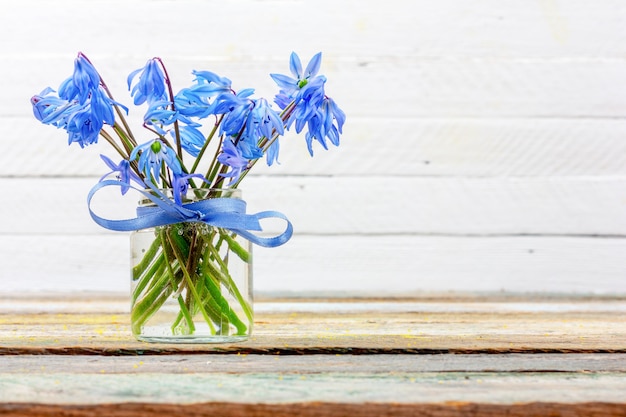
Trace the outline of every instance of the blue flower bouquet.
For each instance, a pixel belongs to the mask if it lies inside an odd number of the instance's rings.
[[[145,66],[130,73],[127,82],[134,106],[146,106],[142,127],[149,140],[140,140],[131,129],[127,120],[130,109],[116,100],[91,61],[80,52],[74,62],[74,72],[55,91],[49,87],[31,98],[34,115],[40,122],[66,130],[69,143],[85,147],[103,140],[110,145],[116,157],[100,156],[108,170],[89,192],[86,204],[95,223],[110,230],[131,232],[132,293],[131,312],[131,330],[139,340],[169,342],[223,342],[244,340],[250,336],[253,323],[251,279],[252,262],[251,245],[275,247],[288,241],[292,234],[292,225],[282,213],[274,211],[249,214],[238,186],[259,160],[264,159],[270,166],[278,161],[280,139],[290,129],[303,134],[309,151],[313,156],[313,143],[338,145],[346,115],[325,92],[326,77],[319,75],[321,53],[314,55],[304,70],[298,56],[292,52],[289,63],[291,75],[269,74],[280,88],[274,99],[277,110],[264,98],[255,98],[253,89],[234,90],[229,79],[208,71],[193,71],[193,83],[175,94],[166,68],[160,58],[149,59]],[[139,195],[136,217],[128,219],[109,219],[96,214],[92,207],[92,197],[102,189],[112,187],[124,195],[130,191]],[[274,236],[262,236],[260,220],[277,217],[285,222],[284,232]]]

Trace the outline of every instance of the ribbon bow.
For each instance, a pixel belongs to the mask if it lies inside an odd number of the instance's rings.
[[[244,237],[253,243],[265,247],[275,247],[286,243],[291,237],[293,233],[292,225],[285,215],[276,211],[265,211],[254,214],[246,214],[246,202],[236,198],[214,198],[178,205],[157,190],[155,190],[160,196],[115,180],[104,180],[97,183],[89,192],[87,201],[90,214],[93,220],[102,227],[116,231],[131,231],[183,222],[202,222],[209,225],[226,229]],[[95,214],[91,208],[91,201],[96,192],[106,186],[127,186],[139,192],[153,202],[155,206],[137,208],[137,217],[123,220],[112,220],[103,218]],[[276,218],[284,220],[287,224],[285,230],[277,236],[266,238],[255,235],[251,231],[262,231],[260,220],[268,218]]]

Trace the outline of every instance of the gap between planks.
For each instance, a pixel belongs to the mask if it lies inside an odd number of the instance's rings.
[[[357,417],[413,417],[417,416],[434,417],[460,417],[473,416],[496,417],[536,417],[555,416],[581,417],[585,416],[604,417],[626,417],[626,407],[622,404],[603,402],[594,402],[571,404],[544,402],[511,405],[452,402],[445,404],[390,404],[368,403],[361,404],[345,403],[312,402],[281,404],[242,404],[213,402],[197,404],[148,404],[136,403],[69,406],[37,404],[12,404],[0,405],[0,417],[50,417],[62,415],[66,417],[93,417],[97,416],[118,417],[176,416],[193,417],[205,416],[236,417],[248,416],[253,417],[342,417],[346,416]]]

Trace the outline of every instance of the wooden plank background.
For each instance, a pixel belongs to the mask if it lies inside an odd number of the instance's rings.
[[[281,166],[260,167],[243,188],[251,210],[280,209],[294,221],[295,239],[282,248],[256,250],[255,288],[259,293],[320,294],[389,294],[471,292],[540,292],[578,294],[626,294],[626,75],[626,4],[617,0],[586,1],[524,0],[360,1],[247,0],[228,2],[189,0],[94,0],[25,0],[4,4],[0,19],[0,125],[0,187],[3,191],[0,227],[1,291],[127,291],[128,236],[100,229],[90,220],[85,203],[87,191],[106,170],[98,157],[107,147],[67,147],[64,133],[34,121],[28,99],[48,85],[55,87],[70,74],[74,55],[81,50],[93,60],[119,101],[129,103],[125,82],[128,73],[156,54],[165,60],[178,90],[191,82],[191,69],[210,69],[233,80],[235,88],[256,87],[259,94],[271,98],[276,91],[267,73],[288,71],[288,54],[294,49],[305,61],[317,51],[324,52],[322,71],[329,78],[327,90],[349,115],[341,147],[327,151],[317,147],[311,160],[302,138],[290,137],[281,142]],[[122,203],[114,196],[101,198],[97,209],[116,217],[132,211],[134,196]]]

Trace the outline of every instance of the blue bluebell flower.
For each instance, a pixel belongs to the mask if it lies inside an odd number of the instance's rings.
[[[177,205],[181,206],[183,203],[183,196],[186,196],[189,186],[189,180],[192,178],[197,178],[209,184],[211,183],[201,174],[183,174],[185,173],[178,174],[174,173],[172,181],[172,187],[174,200]]]
[[[296,105],[288,121],[288,126],[295,121],[296,132],[300,133],[310,118],[314,116],[317,112],[322,103],[325,96],[324,87],[326,80],[324,76],[319,76],[310,82],[301,90],[297,94],[295,100]]]
[[[279,142],[277,136],[284,134],[284,124],[279,114],[271,108],[269,104],[264,98],[252,100],[252,107],[248,114],[245,124],[245,129],[242,138],[245,138],[246,142],[238,142],[236,146],[240,147],[248,145],[248,150],[256,151],[249,145],[253,143],[258,143],[260,139],[264,137],[270,140],[274,139],[271,144],[266,150],[267,164],[271,165],[278,160]],[[256,160],[258,152],[251,154],[256,158],[247,158]],[[257,145],[256,149],[262,152]],[[245,151],[244,156],[248,157]]]
[[[65,125],[64,127],[68,133],[68,144],[77,143],[82,147],[96,143],[103,125],[102,120],[94,117],[94,115],[91,111],[91,106],[87,103],[83,105],[77,103],[68,109],[67,117],[65,120]]]
[[[328,97],[325,97],[319,109],[318,116],[321,118],[319,132],[320,135],[329,139],[334,146],[339,146],[339,137],[342,132],[343,127],[346,117],[345,113],[341,110],[333,99]]]
[[[310,118],[307,123],[308,128],[305,137],[309,152],[313,155],[312,143],[315,139],[327,150],[326,138],[335,146],[339,146],[340,137],[345,119],[345,114],[336,104],[332,99],[326,97],[314,116]]]
[[[281,89],[279,93],[275,98],[275,102],[283,109],[290,105],[294,106],[286,122],[287,129],[294,123],[296,132],[300,134],[306,126],[307,130],[305,137],[309,153],[313,155],[312,143],[315,139],[327,150],[327,138],[334,145],[339,146],[339,139],[345,120],[345,114],[332,99],[325,95],[326,77],[318,74],[321,63],[321,54],[317,54],[312,58],[304,72],[298,57],[293,52],[290,59],[290,68],[293,78],[286,75],[270,74]]]
[[[161,67],[159,58],[153,58],[147,61],[145,66],[130,73],[127,79],[128,87],[131,92],[131,96],[135,105],[140,105],[146,102],[150,103],[156,101],[167,100],[166,89],[166,80],[165,75]],[[139,76],[134,86],[132,86],[134,79]]]
[[[31,98],[35,117],[43,123],[65,129],[68,133],[68,143],[77,143],[82,147],[97,142],[100,131],[104,124],[114,125],[115,121],[113,106],[117,105],[127,111],[127,108],[109,98],[100,84],[100,78],[94,66],[80,53],[75,62],[74,74],[62,83],[57,94],[52,88],[47,88],[41,93]]]
[[[243,155],[240,149],[229,139],[224,139],[222,146],[222,151],[218,156],[217,160],[222,164],[231,168],[229,172],[219,175],[223,177],[231,178],[230,185],[236,182],[248,166],[249,161]]]
[[[288,128],[295,120],[297,133],[300,133],[310,117],[314,115],[324,95],[324,85],[326,81],[325,77],[321,75],[317,75],[321,65],[321,53],[317,53],[309,62],[304,72],[299,58],[293,51],[290,57],[290,71],[294,77],[278,74],[269,74],[281,89],[276,96],[274,101],[281,109],[285,109],[288,105],[292,103],[296,106],[287,122]]]
[[[196,124],[190,124],[186,125],[179,126],[179,135],[182,149],[183,149],[193,157],[197,157],[205,143],[206,139],[203,133],[197,128],[202,125]],[[170,134],[176,142],[176,135],[174,130],[170,130]]]
[[[82,147],[98,142],[97,141],[99,134],[105,123],[111,125],[115,123],[113,108],[111,101],[99,88],[92,91],[88,100],[84,104],[76,103],[65,110],[65,114],[60,117],[66,117],[66,124],[64,127],[67,131],[69,135],[69,143],[77,143]]]
[[[212,114],[213,104],[199,92],[194,91],[193,87],[183,89],[176,94],[174,100],[174,104],[177,111],[181,114],[190,117],[205,118],[209,115]]]
[[[43,96],[34,96],[31,100],[35,117],[45,124],[50,124],[65,129],[68,133],[68,143],[77,143],[82,147],[96,143],[104,123],[113,125],[115,121],[111,100],[99,90],[94,90],[86,102],[82,104],[77,100],[67,101],[51,95]]]
[[[151,178],[158,180],[163,163],[174,175],[182,175],[182,168],[174,150],[163,143],[160,139],[156,138],[143,144],[136,146],[131,153],[129,157],[130,162],[138,158],[138,169],[145,174],[147,180],[152,182]]]
[[[254,91],[251,89],[246,89],[234,94],[224,95],[215,110],[217,114],[225,114],[220,126],[220,134],[225,134],[228,136],[238,136],[245,124],[249,114],[254,105],[253,101],[248,98]]]
[[[290,70],[293,77],[281,74],[270,74],[271,77],[281,89],[280,93],[290,100],[294,99],[297,93],[302,89],[307,86],[310,81],[314,80],[318,73],[321,65],[321,52],[314,55],[308,64],[304,72],[302,70],[302,65],[300,59],[296,53],[292,52],[290,56]]]
[[[295,106],[287,122],[289,128],[294,121],[296,125],[296,132],[300,133],[310,118],[314,116],[324,97],[324,86],[327,78],[322,75],[317,75],[321,65],[321,53],[317,53],[311,60],[304,71],[302,71],[302,66],[297,54],[292,53],[290,57],[290,71],[294,77],[278,74],[271,74],[271,76],[281,89],[279,93],[275,98],[275,102],[281,109],[285,109],[292,102]]]
[[[160,134],[164,135],[167,132],[161,127],[166,126],[170,126],[176,122],[178,122],[197,127],[202,125],[195,122],[189,117],[181,112],[177,109],[175,110],[170,106],[171,102],[167,101],[157,101],[150,104],[144,116],[144,123],[155,127]]]
[[[196,76],[195,80],[198,84],[198,86],[203,86],[203,90],[205,94],[217,95],[222,92],[228,92],[232,90],[231,85],[231,80],[225,77],[221,77],[214,73],[209,71],[197,71],[195,70],[191,73]]]
[[[268,166],[272,166],[274,162],[278,163],[278,156],[280,147],[278,138],[276,139],[271,142],[269,146],[266,147],[265,156],[266,154],[266,162]]]
[[[113,105],[118,103],[113,102],[109,97],[105,95],[104,91],[102,89],[99,89],[92,91],[89,101],[90,109],[94,119],[101,120],[105,124],[112,126],[115,122],[115,117],[114,112]]]
[[[114,173],[117,173],[117,178],[121,183],[121,194],[124,195],[128,190],[132,179],[134,181],[140,185],[144,185],[144,184],[140,177],[133,172],[129,161],[123,158],[117,166],[111,159],[106,156],[101,154],[100,157],[105,163],[112,171],[102,176],[99,181],[101,181],[108,176]]]
[[[47,87],[40,93],[31,97],[31,104],[33,108],[33,113],[36,119],[45,124],[50,124],[59,127],[64,126],[59,115],[63,114],[67,108],[72,104],[68,101],[60,98],[56,95],[54,90],[49,87]]]
[[[216,108],[225,97],[227,99],[234,94],[231,88],[231,81],[225,77],[221,77],[209,71],[195,71],[191,72],[196,76],[195,81],[197,83],[188,88],[183,89],[176,94],[174,102],[177,111],[186,116],[204,118],[211,114],[218,114]]]
[[[59,88],[59,97],[69,101],[76,99],[83,105],[90,97],[93,91],[97,91],[100,87],[100,77],[96,69],[84,55],[79,54],[74,62],[74,71],[72,76],[64,81]]]
[[[260,137],[264,136],[270,140],[274,134],[274,131],[280,135],[284,134],[284,126],[279,114],[271,108],[266,99],[260,98],[262,99],[253,100],[253,105],[247,117],[246,124],[246,135],[250,137]]]
[[[144,122],[148,125],[170,125],[178,120],[178,112],[174,110],[170,107],[171,102],[165,100],[160,101],[155,101],[150,104],[144,115]]]
[[[233,111],[237,106],[249,107],[252,103],[250,98],[253,94],[255,90],[251,88],[247,88],[241,90],[236,93],[232,92],[228,93],[222,93],[215,98],[213,114],[225,114]]]
[[[262,157],[264,152],[258,145],[258,137],[249,137],[243,134],[236,143],[237,148],[241,151],[242,156],[248,160],[254,160]],[[231,140],[235,141],[236,137]]]

